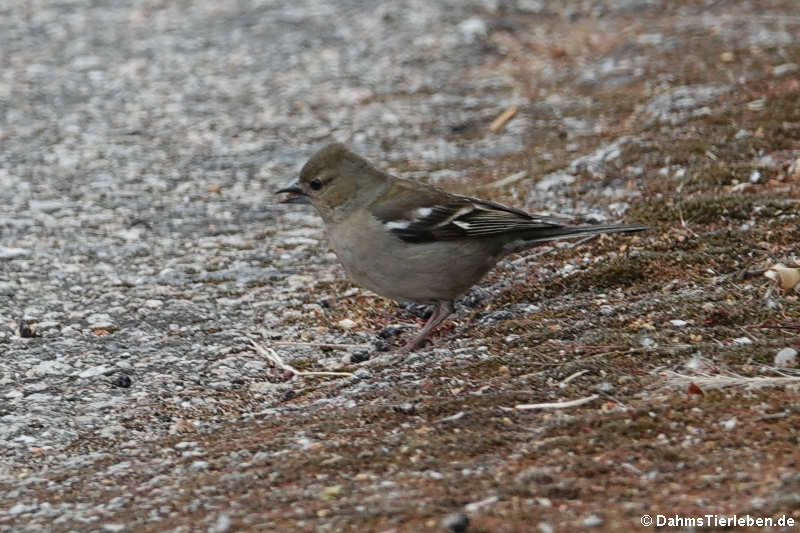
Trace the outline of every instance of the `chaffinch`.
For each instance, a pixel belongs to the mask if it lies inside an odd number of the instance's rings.
[[[376,168],[341,144],[333,143],[318,151],[304,166],[297,181],[276,192],[289,194],[281,203],[310,203],[323,219],[331,246],[351,278],[360,285],[382,296],[397,300],[436,305],[434,311],[420,331],[402,350],[409,351],[419,346],[454,309],[454,301],[476,283],[504,256],[553,240],[606,233],[633,232],[648,229],[642,225],[593,225],[571,226],[558,219],[526,213],[521,210],[488,201],[448,193],[436,188],[393,176]]]

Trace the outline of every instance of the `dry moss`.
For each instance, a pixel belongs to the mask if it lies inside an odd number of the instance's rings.
[[[798,204],[794,200],[763,194],[754,195],[740,194],[719,194],[707,195],[702,194],[684,198],[661,198],[646,200],[632,207],[628,213],[629,219],[659,226],[681,226],[681,213],[686,224],[719,226],[725,224],[750,220],[755,217],[773,219],[795,208]]]

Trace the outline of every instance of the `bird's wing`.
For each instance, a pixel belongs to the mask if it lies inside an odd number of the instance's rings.
[[[530,234],[540,230],[544,233],[563,226],[563,222],[557,219],[529,214],[523,211],[496,203],[448,193],[432,188],[423,188],[398,179],[382,197],[371,206],[372,215],[385,224],[390,232],[407,242],[415,243],[468,238],[480,238],[500,234],[511,234],[519,232]]]

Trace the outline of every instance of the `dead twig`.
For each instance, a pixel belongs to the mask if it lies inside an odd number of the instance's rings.
[[[518,112],[518,108],[515,106],[507,109],[502,113],[490,124],[489,129],[492,133],[498,133]]]
[[[555,402],[531,404],[519,404],[515,406],[515,409],[520,410],[549,409],[560,409],[574,407],[589,403],[599,398],[599,395],[595,394],[590,396],[578,399],[559,402]]]
[[[572,374],[565,378],[558,384],[559,388],[563,388],[571,381],[584,374],[588,372],[589,371],[584,369],[576,372]]]
[[[251,345],[257,353],[261,355],[281,369],[287,371],[296,376],[312,376],[345,377],[350,376],[353,374],[349,372],[310,371],[302,371],[298,370],[284,362],[277,353],[271,348],[262,346],[249,338]]]
[[[286,341],[273,341],[271,344],[279,346],[301,346],[314,347],[338,349],[362,349],[372,347],[368,344],[345,344],[323,343],[306,342]]]
[[[463,411],[459,411],[458,413],[440,419],[436,421],[437,423],[446,422],[451,422],[456,421],[465,416],[465,412]]]

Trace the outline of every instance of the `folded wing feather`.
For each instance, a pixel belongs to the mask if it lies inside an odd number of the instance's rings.
[[[373,215],[387,226],[388,230],[406,242],[416,243],[467,238],[479,238],[493,235],[551,229],[563,227],[563,223],[556,219],[531,215],[523,211],[491,202],[447,193],[434,189],[413,189],[401,180],[397,180],[390,189],[386,197],[379,200],[372,211]]]

